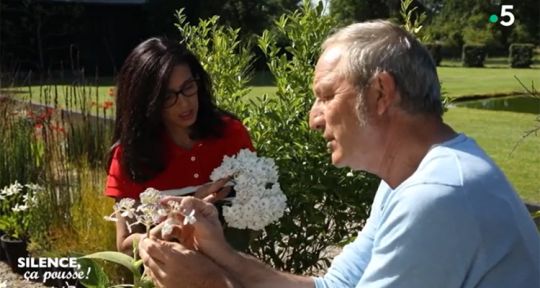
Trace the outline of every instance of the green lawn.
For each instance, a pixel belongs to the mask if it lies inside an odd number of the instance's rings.
[[[532,114],[459,108],[450,108],[444,117],[446,122],[450,124],[456,130],[474,138],[495,161],[500,166],[523,199],[540,204],[540,135],[532,135],[520,141],[525,132],[540,124],[535,121],[536,116]]]
[[[466,96],[490,96],[517,93],[523,94],[523,89],[514,76],[518,77],[527,87],[531,87],[533,80],[537,88],[540,84],[540,68],[528,69],[493,68],[467,68],[455,66],[446,66],[444,67],[438,67],[439,76],[442,83],[442,87],[447,96],[454,98],[458,98]],[[64,103],[63,99],[63,95],[80,95],[80,91],[75,92],[62,85],[58,85],[55,90],[47,87],[51,86],[35,86],[19,88],[15,88],[16,91],[22,92],[21,95],[28,95],[28,91],[32,90],[32,97],[33,101],[39,101],[39,95],[50,95],[54,99],[54,95],[58,95],[59,103]],[[260,96],[266,93],[273,94],[276,90],[268,73],[259,73],[254,76],[252,90],[247,96],[251,98]],[[95,99],[96,90],[94,86],[83,93],[91,95],[93,99],[99,103],[110,100],[108,93],[110,86],[110,79],[108,79],[105,85],[99,87],[96,94],[100,95]],[[45,93],[39,91],[41,90],[45,91]]]
[[[518,77],[529,89],[533,80],[536,87],[540,87],[540,69],[480,68],[448,67],[438,67],[438,71],[443,90],[447,96],[454,98],[458,98],[466,96],[486,96],[484,97],[517,93],[523,94],[524,90],[514,76]],[[275,87],[270,85],[263,85],[259,86],[253,86],[253,90],[250,92],[249,97],[254,97],[259,96],[265,93],[271,94],[275,92]]]
[[[524,90],[519,83],[514,77],[518,77],[529,89],[533,80],[536,87],[540,84],[540,69],[480,68],[448,67],[438,67],[439,78],[442,83],[442,88],[446,95],[453,98],[458,97],[480,95],[488,97],[490,96],[514,93],[523,93]]]
[[[531,136],[519,144],[513,153],[512,150],[520,140],[525,131],[535,126],[535,115],[518,113],[469,109],[465,108],[451,108],[445,116],[446,121],[458,130],[463,132],[477,140],[502,168],[523,198],[529,201],[540,203],[540,154],[538,153],[540,145],[540,136]],[[523,93],[523,89],[515,79],[514,75],[518,77],[530,88],[532,80],[538,88],[540,84],[540,69],[480,68],[466,68],[455,66],[438,67],[444,91],[451,97],[459,97],[475,95],[489,96],[514,92]],[[28,96],[30,90],[34,101],[54,103],[56,98],[61,107],[66,105],[62,95],[70,95],[70,98],[80,98],[80,95],[89,95],[92,102],[102,103],[113,100],[108,94],[110,84],[98,87],[71,89],[67,86],[58,86],[54,89],[36,86],[29,88],[16,88],[20,94]],[[276,90],[269,76],[264,75],[255,77],[249,97],[257,97],[266,93],[272,95]],[[43,95],[47,95],[47,101],[43,101]]]
[[[35,85],[37,86],[17,87],[4,89],[0,90],[0,94],[4,93],[14,95],[26,101],[31,101],[35,103],[44,103],[66,109],[80,111],[84,104],[85,109],[95,107],[95,103],[102,106],[105,101],[114,101],[114,98],[109,95],[109,90],[113,87],[109,85],[105,86],[79,86],[75,87],[70,85],[56,85],[52,86],[48,85]]]

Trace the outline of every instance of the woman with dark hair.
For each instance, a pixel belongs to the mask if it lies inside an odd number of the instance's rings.
[[[213,201],[223,198],[231,190],[226,187],[221,188],[226,181],[219,181],[214,185],[203,185],[209,182],[209,177],[214,168],[220,165],[225,155],[232,156],[242,149],[254,149],[246,128],[231,114],[219,108],[214,104],[211,79],[194,54],[183,45],[177,42],[161,38],[150,38],[137,46],[126,59],[117,78],[116,105],[116,119],[105,194],[118,200],[128,197],[138,200],[139,194],[150,187],[163,191],[188,187],[203,186],[194,192],[195,197]],[[132,253],[133,241],[139,238],[144,232],[144,228],[140,227],[130,233],[125,224],[125,219],[118,217],[117,228],[117,249],[128,254]]]

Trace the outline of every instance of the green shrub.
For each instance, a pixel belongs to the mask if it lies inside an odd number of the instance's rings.
[[[327,247],[341,244],[353,238],[364,224],[377,182],[375,178],[363,173],[348,173],[331,165],[325,142],[319,133],[311,131],[308,126],[308,114],[314,99],[311,89],[314,64],[320,52],[320,44],[334,25],[332,18],[322,15],[322,6],[315,8],[306,0],[300,9],[277,20],[275,29],[265,31],[258,39],[258,45],[266,57],[269,69],[274,77],[277,90],[276,95],[262,95],[254,99],[241,98],[246,92],[246,82],[240,83],[250,66],[248,51],[238,43],[234,30],[217,26],[217,20],[203,20],[196,26],[188,27],[180,16],[181,32],[189,31],[188,35],[206,35],[195,37],[187,37],[192,50],[197,53],[217,84],[216,91],[220,105],[235,112],[247,124],[259,155],[274,158],[280,170],[280,183],[288,198],[288,212],[279,222],[271,225],[251,243],[250,252],[273,267],[297,273],[308,272],[327,266],[331,260],[324,254]],[[277,39],[286,39],[286,45],[279,44]],[[231,87],[229,91],[218,87]],[[227,44],[216,47],[215,43]],[[232,94],[234,101],[227,100]],[[222,63],[223,56],[226,61]]]
[[[468,67],[483,67],[486,54],[485,46],[481,45],[473,45],[467,44],[463,46],[462,55],[462,60],[463,66]]]
[[[529,68],[533,61],[533,55],[534,45],[529,43],[512,43],[509,48],[509,60],[511,68]]]
[[[218,15],[208,19],[200,19],[199,24],[195,26],[190,25],[187,20],[182,9],[177,12],[177,17],[178,21],[176,25],[184,39],[187,46],[190,50],[197,54],[202,65],[212,78],[213,90],[218,106],[226,109],[240,116],[247,113],[246,101],[242,101],[244,96],[248,94],[250,90],[248,84],[252,76],[251,67],[254,60],[248,43],[241,44],[239,40],[239,29],[222,26],[218,24],[219,19]]]

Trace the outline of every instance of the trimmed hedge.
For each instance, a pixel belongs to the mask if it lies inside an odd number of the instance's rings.
[[[434,43],[428,43],[424,45],[430,53],[436,65],[439,66],[442,60],[442,45]]]
[[[509,60],[511,68],[530,68],[530,66],[533,62],[533,55],[534,45],[529,43],[512,43],[509,48]]]
[[[486,54],[486,47],[482,45],[472,45],[468,44],[463,46],[462,53],[462,62],[464,67],[483,67]]]

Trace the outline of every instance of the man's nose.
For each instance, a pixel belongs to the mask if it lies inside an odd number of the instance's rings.
[[[314,106],[311,110],[310,112],[309,119],[309,125],[311,129],[323,132],[325,124],[324,116],[322,112]]]

